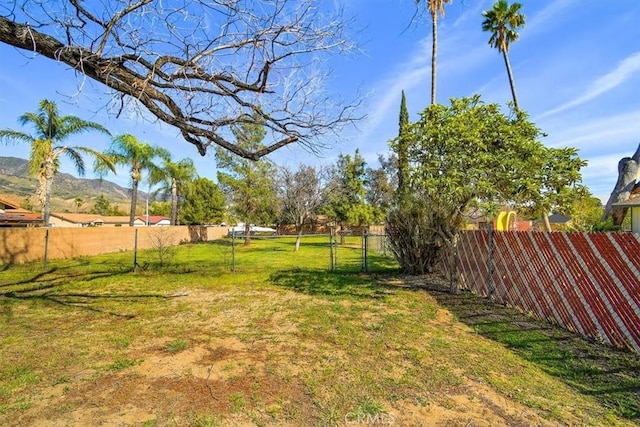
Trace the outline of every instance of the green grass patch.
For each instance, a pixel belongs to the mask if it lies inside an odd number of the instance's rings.
[[[176,339],[178,340],[174,340],[167,345],[166,350],[168,352],[178,352],[183,350],[187,348],[188,346],[188,341],[180,339]]]
[[[130,367],[135,366],[137,362],[134,360],[129,359],[125,358],[118,358],[112,363],[110,364],[105,368],[109,371],[118,371],[123,370]]]

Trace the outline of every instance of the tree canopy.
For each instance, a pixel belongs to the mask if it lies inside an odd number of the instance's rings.
[[[220,223],[224,217],[225,209],[225,202],[223,194],[214,182],[206,178],[198,178],[188,183],[185,187],[184,200],[181,209],[181,221],[187,225],[202,225]]]
[[[114,137],[109,148],[105,153],[113,164],[127,166],[129,169],[132,188],[130,210],[130,226],[133,226],[136,214],[139,184],[145,172],[152,176],[160,174],[154,170],[160,168],[155,164],[159,159],[171,157],[169,153],[166,149],[143,142],[131,134],[124,134]],[[98,161],[96,164],[96,168],[101,174],[105,174],[104,162]]]
[[[350,51],[353,47],[345,35],[346,23],[340,11],[333,13],[317,4],[317,0],[241,0],[161,2],[150,0],[99,0],[93,1],[63,0],[54,2],[31,1],[17,2],[0,6],[0,42],[37,53],[70,66],[75,72],[102,83],[113,90],[113,106],[118,114],[124,109],[142,106],[158,119],[178,128],[186,141],[194,145],[202,156],[210,146],[220,146],[239,156],[255,160],[281,147],[296,143],[315,150],[321,145],[323,136],[356,119],[357,100],[345,102],[329,96],[323,88],[329,72],[324,60],[327,55]],[[231,126],[258,122],[270,132],[269,144],[253,149],[237,145],[232,139]]]
[[[324,213],[335,219],[339,223],[361,226],[370,224],[373,219],[373,209],[366,201],[366,188],[365,184],[366,170],[366,162],[357,148],[354,155],[344,154],[339,155],[337,162],[332,171],[332,177],[329,184],[331,188],[327,203],[324,208]]]
[[[276,168],[268,159],[262,159],[255,161],[246,159],[219,148],[216,152],[218,171],[217,175],[218,181],[230,204],[230,208],[245,224],[245,245],[250,245],[250,224],[268,222],[274,218],[277,212],[276,187]],[[259,149],[266,134],[264,127],[255,123],[246,123],[233,128],[238,146],[248,149]]]
[[[396,238],[396,255],[402,263],[403,253],[409,249],[413,254],[410,261],[404,264],[405,269],[415,273],[422,273],[433,265],[418,264],[418,260],[431,259],[431,264],[440,260],[436,253],[444,247],[454,250],[458,233],[464,221],[465,212],[472,202],[528,207],[535,211],[562,206],[570,202],[567,189],[581,180],[579,170],[585,163],[577,157],[576,150],[572,148],[556,149],[545,147],[538,139],[543,133],[518,109],[510,115],[504,115],[497,104],[483,104],[478,95],[470,98],[452,99],[449,106],[436,104],[429,107],[422,113],[419,121],[410,125],[406,135],[408,145],[410,192],[411,203],[404,206],[400,204],[391,216],[389,229]],[[419,244],[431,245],[430,249],[418,248],[418,256],[411,248],[411,236],[424,241]],[[435,252],[433,257],[426,256],[425,250]],[[397,139],[391,146],[398,147]]]

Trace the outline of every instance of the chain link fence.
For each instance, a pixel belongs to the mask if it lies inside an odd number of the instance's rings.
[[[355,233],[347,230],[325,234],[315,234],[299,235],[302,247],[310,242],[314,244],[323,246],[327,248],[328,266],[329,270],[335,272],[376,272],[387,271],[395,262],[388,243],[388,237],[383,233]],[[237,237],[233,235],[229,237],[231,241],[231,268],[234,272],[236,268],[236,248],[244,243],[244,237]],[[299,236],[286,235],[262,236],[251,236],[251,240],[266,240],[291,241],[291,246]]]

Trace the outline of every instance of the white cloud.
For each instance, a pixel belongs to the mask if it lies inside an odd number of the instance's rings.
[[[579,148],[584,151],[589,149],[599,151],[622,148],[625,144],[634,144],[636,140],[640,139],[640,110],[589,120],[579,116],[577,123],[571,123],[565,120],[552,127],[542,125],[543,130],[550,135],[544,141],[547,146],[571,146]]]
[[[585,103],[610,90],[622,84],[636,73],[640,71],[640,51],[639,51],[622,60],[614,70],[598,78],[590,84],[584,94],[560,106],[546,112],[535,119],[540,119],[567,110]]]
[[[525,27],[522,32],[529,37],[537,32],[549,31],[550,27],[554,20],[556,20],[563,16],[562,10],[572,7],[576,7],[577,0],[555,0],[551,2],[543,9],[534,15],[526,19]],[[526,4],[522,10],[526,14]]]

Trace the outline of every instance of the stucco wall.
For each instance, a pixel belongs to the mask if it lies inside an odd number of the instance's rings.
[[[228,227],[200,227],[174,226],[172,227],[99,227],[77,228],[0,228],[0,264],[29,262],[43,260],[45,252],[45,245],[48,241],[47,249],[48,259],[56,259],[123,251],[130,251],[134,250],[135,234],[138,231],[138,249],[147,249],[153,247],[153,238],[162,232],[168,237],[167,241],[173,243],[214,240],[226,236]]]

